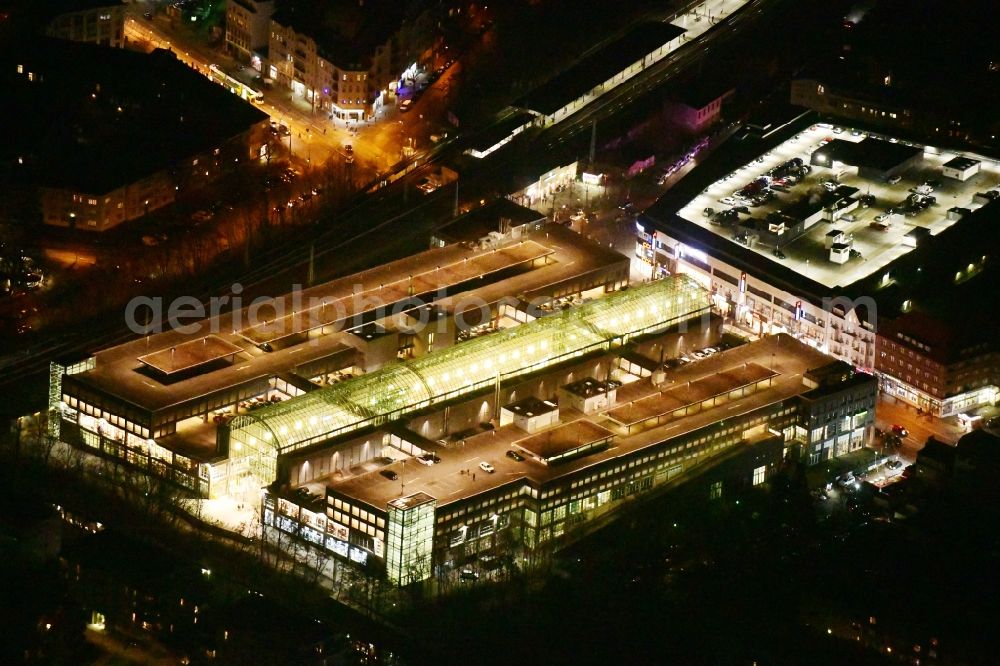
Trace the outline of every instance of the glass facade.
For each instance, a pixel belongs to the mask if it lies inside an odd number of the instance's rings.
[[[388,505],[388,529],[386,549],[386,566],[388,578],[393,584],[402,586],[430,578],[432,570],[432,558],[435,522],[436,500],[424,493],[417,494],[391,501]]]
[[[236,418],[229,425],[230,458],[236,471],[253,474],[266,485],[274,479],[276,456],[368,426],[381,424],[422,408],[488,387],[496,382],[523,375],[590,353],[624,344],[634,337],[660,330],[710,311],[709,294],[688,276],[675,276],[628,289],[559,313],[403,362]]]
[[[95,357],[89,357],[79,362],[66,365],[55,362],[50,362],[49,374],[48,407],[49,411],[48,432],[51,436],[58,438],[60,434],[60,427],[61,423],[60,412],[62,408],[63,397],[62,386],[62,379],[64,375],[85,372],[95,367]]]

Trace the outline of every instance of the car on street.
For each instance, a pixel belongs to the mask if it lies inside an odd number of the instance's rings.
[[[421,464],[428,466],[431,466],[440,462],[441,458],[435,454],[429,453],[425,453],[417,458],[417,461]]]
[[[901,425],[897,424],[893,424],[891,427],[892,434],[898,437],[904,438],[908,437],[909,434],[907,429]]]
[[[409,111],[412,107],[413,103],[413,99],[405,99],[400,103],[399,108],[400,112],[404,113]]]
[[[391,470],[383,470],[378,473],[390,481],[398,480],[399,477],[397,473]]]
[[[860,488],[860,481],[855,477],[853,472],[847,472],[839,477],[837,483],[839,486],[845,490],[850,491],[856,490]]]
[[[719,200],[722,204],[729,206],[733,206],[737,204],[737,200],[732,197],[724,197]]]
[[[480,469],[487,473],[491,474],[495,472],[495,469],[493,465],[485,461],[479,463]]]
[[[518,462],[524,461],[525,458],[517,452],[513,450],[509,450],[505,453],[507,457]]]

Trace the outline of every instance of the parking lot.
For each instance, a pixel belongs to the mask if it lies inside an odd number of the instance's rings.
[[[877,180],[860,176],[857,168],[834,163],[834,168],[813,165],[807,169],[812,153],[833,139],[858,143],[868,135],[853,129],[816,124],[711,185],[678,212],[682,217],[717,234],[746,246],[771,260],[789,266],[799,273],[828,287],[848,285],[879,270],[912,249],[905,236],[919,226],[934,236],[958,221],[949,218],[948,211],[955,206],[974,210],[982,205],[973,202],[974,194],[998,187],[1000,183],[1000,166],[997,162],[973,155],[968,156],[981,161],[981,172],[964,182],[942,176],[942,165],[957,155],[926,146],[922,157],[896,179]],[[803,234],[776,251],[775,245],[754,242],[747,220],[759,220],[765,228],[768,213],[784,210],[805,200],[815,200],[840,186],[857,188],[854,198],[865,197],[872,205],[860,205],[848,215],[834,222],[818,221]],[[842,241],[850,246],[850,257],[843,265],[830,260],[827,236],[833,229],[844,233]],[[797,157],[804,167],[784,184],[774,188],[770,172],[779,175],[781,167]],[[911,202],[924,199],[925,195],[931,196],[922,210]],[[752,196],[740,200],[735,194],[741,191]],[[872,227],[873,223],[884,223],[884,230]],[[752,193],[758,190],[763,194],[754,201]],[[896,139],[875,136],[896,144]]]

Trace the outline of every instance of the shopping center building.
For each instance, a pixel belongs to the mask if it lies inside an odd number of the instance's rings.
[[[636,255],[670,272],[690,275],[712,292],[714,305],[730,324],[756,336],[783,331],[866,372],[878,372],[884,387],[895,396],[943,417],[996,400],[998,390],[992,381],[938,380],[927,374],[907,372],[907,359],[892,364],[877,343],[877,327],[915,310],[940,311],[939,302],[963,302],[971,313],[976,308],[964,284],[975,275],[983,288],[991,244],[982,232],[997,228],[981,222],[996,217],[1000,165],[994,160],[825,124],[798,123],[759,141],[728,145],[697,168],[641,216],[637,223]],[[952,309],[944,323],[961,315]],[[963,341],[961,348],[977,346]]]
[[[203,496],[231,495],[240,488],[256,489],[273,481],[273,466],[242,485],[244,458],[235,447],[253,444],[238,440],[230,446],[229,423],[243,422],[245,415],[286,410],[283,402],[343,384],[349,379],[438,351],[469,344],[478,338],[623,287],[628,281],[629,259],[558,226],[531,230],[518,229],[518,239],[501,235],[474,249],[460,243],[436,248],[360,273],[193,323],[150,335],[82,357],[61,359],[51,365],[49,393],[50,429],[65,441],[98,452],[116,461],[147,469]]]
[[[62,440],[100,455],[115,466],[132,467],[166,479],[201,497],[224,497],[261,508],[264,527],[348,561],[376,566],[396,585],[450,575],[461,562],[478,553],[516,550],[530,561],[598,524],[629,498],[692,480],[723,462],[740,459],[727,483],[750,485],[764,482],[787,455],[811,464],[855,450],[869,438],[874,417],[875,379],[783,334],[742,346],[726,340],[709,292],[686,274],[629,286],[629,259],[556,225],[524,227],[483,244],[454,243],[351,276],[137,340],[50,366],[50,427]],[[723,493],[722,479],[705,488],[706,499]],[[679,360],[688,352],[712,347],[692,363]]]
[[[319,392],[232,423],[229,439],[244,452],[248,470],[275,467],[276,482],[266,488],[263,523],[350,561],[384,567],[390,581],[401,585],[433,577],[446,578],[477,556],[482,562],[515,556],[527,563],[594,527],[634,498],[698,479],[715,465],[743,453],[745,462],[728,479],[705,481],[704,499],[721,496],[725,484],[748,486],[765,482],[788,455],[813,463],[858,449],[871,437],[877,380],[783,334],[727,350],[689,364],[661,366],[655,359],[673,355],[693,342],[701,346],[719,339],[719,319],[709,315],[709,295],[687,276],[675,276],[613,294],[594,302]],[[637,364],[621,362],[625,351],[653,360],[655,372],[632,374]]]

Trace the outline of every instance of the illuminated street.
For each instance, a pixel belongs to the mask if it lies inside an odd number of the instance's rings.
[[[402,150],[408,141],[417,140],[417,147],[428,147],[432,124],[431,118],[440,118],[443,112],[442,100],[448,93],[450,70],[426,92],[418,113],[402,114],[390,109],[380,114],[379,120],[356,125],[356,131],[349,131],[343,122],[335,122],[311,111],[305,101],[294,99],[289,93],[263,90],[265,102],[261,107],[275,122],[288,126],[291,135],[281,140],[283,147],[290,147],[292,158],[304,164],[321,165],[333,157],[342,159],[346,157],[345,146],[352,145],[358,161],[372,165],[379,171],[384,171],[402,159]],[[142,18],[140,10],[144,5],[136,4],[126,22],[126,36],[151,48],[163,48],[173,51],[181,61],[207,76],[210,65],[216,64],[248,81],[257,72],[240,66],[228,56],[218,51],[211,51],[204,45],[187,41],[179,31],[171,30],[161,23]],[[250,84],[261,87],[259,80]]]

